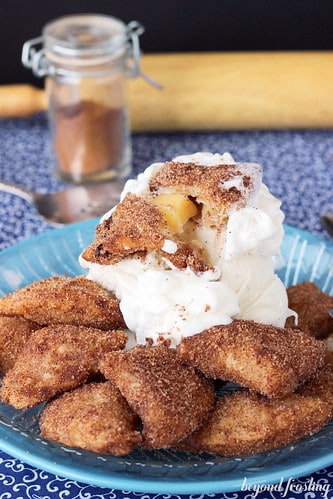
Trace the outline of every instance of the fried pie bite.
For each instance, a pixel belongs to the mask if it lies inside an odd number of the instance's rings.
[[[193,452],[208,452],[220,454],[230,457],[250,454],[275,449],[292,443],[316,432],[332,418],[332,396],[328,399],[328,385],[332,390],[333,372],[322,369],[316,377],[316,381],[306,385],[296,392],[292,393],[281,399],[270,399],[264,396],[244,390],[237,390],[220,398],[206,423],[177,446],[178,450],[185,450]]]
[[[18,315],[42,325],[63,324],[79,325],[107,330],[124,327],[124,323],[117,299],[113,294],[105,290],[98,284],[82,276],[72,277],[50,277],[17,290],[0,298],[0,314],[9,316]]]
[[[150,191],[158,196],[171,192],[195,199],[198,204],[203,206],[202,216],[209,225],[213,223],[219,225],[225,222],[229,211],[232,207],[236,208],[243,207],[257,190],[262,179],[262,167],[256,163],[246,163],[226,164],[211,166],[205,166],[189,162],[184,163],[176,160],[166,162],[152,177],[149,183]]]
[[[198,224],[218,227],[226,222],[231,207],[243,207],[258,190],[262,177],[261,165],[251,163],[209,166],[172,161],[164,163],[152,176],[145,192],[138,195],[128,191],[110,215],[99,224],[96,230],[95,241],[81,254],[84,260],[105,265],[115,264],[124,258],[145,258],[147,254],[155,252],[162,258],[166,258],[178,269],[190,268],[196,272],[203,272],[209,269],[209,265],[204,261],[203,248],[191,239],[196,237],[184,237],[184,234],[193,232]],[[170,241],[173,248],[170,252]]]
[[[329,310],[333,308],[333,297],[322,291],[312,282],[303,282],[287,288],[287,291],[289,307],[298,314],[298,320],[297,327],[306,333],[317,338],[324,338],[333,333],[333,319],[329,314]],[[288,318],[287,325],[293,325],[293,318]]]
[[[296,391],[304,395],[311,396],[315,395],[319,397],[326,402],[330,406],[331,412],[331,417],[333,417],[333,358],[330,354],[330,352],[326,355],[324,365],[305,383]]]
[[[161,256],[165,256],[178,268],[183,269],[188,266],[201,273],[209,268],[203,260],[201,252],[198,248],[183,241],[172,233],[160,209],[153,203],[132,194],[128,193],[110,217],[99,224],[96,230],[95,241],[83,252],[82,256],[85,260],[105,265],[114,264],[125,258],[144,258],[150,252],[157,251]],[[164,251],[165,241],[172,241],[176,243],[176,251],[171,253]]]
[[[141,441],[141,437],[138,431],[138,418],[129,407],[126,401],[116,387],[110,381],[101,383],[90,383],[63,394],[48,403],[43,410],[39,423],[42,437],[68,446],[77,447],[101,454],[109,454],[119,456],[129,454]]]
[[[213,383],[199,374],[191,367],[183,365],[177,360],[175,351],[164,346],[151,347],[147,346],[137,346],[132,349],[121,352],[113,352],[106,354],[100,365],[101,372],[117,386],[133,411],[139,415],[143,425],[143,445],[147,448],[165,448],[173,445],[181,439],[185,437],[204,422],[213,406],[215,399]]]
[[[178,357],[184,362],[197,368],[206,376],[234,382],[251,390],[270,397],[282,397],[294,391],[298,386],[315,373],[318,368],[324,361],[326,348],[323,342],[310,337],[301,331],[276,327],[251,321],[236,320],[228,325],[220,326],[215,326],[199,334],[183,339],[177,348]]]
[[[105,331],[81,326],[61,325],[56,325],[37,330],[31,335],[22,351],[18,356],[14,365],[3,378],[0,394],[2,401],[11,405],[17,409],[24,409],[49,399],[57,394],[74,388],[87,381],[90,377],[99,373],[98,364],[102,355],[113,350],[124,348],[127,340],[127,335],[121,331]]]
[[[18,355],[24,347],[28,339],[35,330],[41,327],[41,326],[22,317],[12,317],[0,316],[0,374],[5,374],[14,364]]]

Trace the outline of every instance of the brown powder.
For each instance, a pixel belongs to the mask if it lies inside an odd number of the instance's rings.
[[[60,171],[71,176],[78,181],[83,177],[109,170],[115,168],[121,160],[124,140],[123,134],[125,115],[123,108],[110,108],[96,102],[84,100],[76,104],[58,107],[55,112],[55,135],[54,144],[56,153],[58,157]]]

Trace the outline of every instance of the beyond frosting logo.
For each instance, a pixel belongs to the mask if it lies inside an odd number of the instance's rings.
[[[312,477],[306,482],[302,483],[291,477],[285,483],[283,476],[278,483],[272,484],[263,484],[249,483],[247,478],[244,477],[241,489],[241,491],[245,491],[252,492],[251,497],[256,498],[260,492],[271,492],[280,493],[276,497],[286,498],[288,499],[292,493],[298,494],[308,492],[317,492],[322,499],[329,499],[330,484],[315,481]]]

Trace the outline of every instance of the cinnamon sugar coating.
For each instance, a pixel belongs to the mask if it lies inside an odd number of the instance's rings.
[[[256,190],[259,181],[261,181],[262,170],[260,164],[250,163],[210,166],[204,166],[191,163],[186,163],[171,161],[165,163],[155,174],[151,179],[149,184],[151,191],[162,190],[166,188],[172,188],[172,190],[194,198],[200,203],[206,204],[212,207],[221,214],[226,213],[232,206],[243,207],[251,196]]]
[[[215,326],[199,334],[184,339],[177,347],[177,354],[181,360],[195,367],[209,377],[232,381],[259,393],[272,397],[282,397],[294,391],[298,385],[310,377],[324,362],[326,348],[323,342],[310,337],[298,330],[280,328],[251,321],[237,320],[226,326]]]
[[[298,313],[298,322],[297,327],[306,333],[317,338],[324,338],[333,333],[333,319],[329,314],[329,310],[333,308],[333,297],[322,291],[313,282],[303,282],[287,288],[288,302],[290,308]],[[286,324],[293,325],[294,319],[289,317]]]
[[[35,330],[41,327],[41,326],[22,317],[15,317],[17,316],[10,317],[0,316],[0,374],[5,374],[14,364],[18,355],[24,347],[29,338]]]
[[[141,437],[138,431],[138,418],[131,410],[117,388],[110,382],[103,383],[91,383],[61,395],[47,404],[42,413],[39,423],[42,437],[70,446],[84,449],[101,454],[109,454],[118,456],[130,453],[141,441]]]
[[[169,238],[169,233],[167,225],[161,213],[158,208],[135,195],[128,193],[125,197],[123,201],[119,203],[109,219],[102,221],[98,226],[96,230],[96,237],[94,243],[83,252],[83,258],[89,261],[96,261],[102,264],[106,264],[115,263],[125,257],[137,253],[144,253],[161,249],[164,243],[165,238]]]
[[[192,434],[176,447],[180,450],[185,450],[193,452],[209,452],[221,454],[231,457],[251,454],[274,449],[287,445],[316,432],[332,418],[333,399],[332,392],[333,372],[325,368],[319,371],[314,382],[309,383],[296,392],[288,395],[281,399],[270,399],[264,396],[244,390],[238,390],[221,397],[218,401],[207,422],[197,431]],[[331,397],[327,397],[329,391],[330,386]]]
[[[127,340],[127,335],[121,331],[105,331],[81,326],[57,325],[43,328],[36,331],[31,335],[23,349],[18,356],[14,365],[3,378],[0,394],[2,401],[9,404],[18,409],[24,409],[49,399],[57,394],[74,388],[87,381],[90,377],[99,373],[98,364],[101,357],[107,352],[125,347]]]
[[[98,284],[82,276],[76,277],[60,277],[56,276],[44,279],[17,290],[0,298],[0,314],[10,316],[20,316],[42,325],[63,324],[82,325],[107,330],[125,326],[123,318],[119,308],[119,303],[113,294],[105,290]]]
[[[183,241],[178,237],[172,234],[160,210],[154,205],[135,195],[128,193],[109,218],[101,222],[97,227],[94,242],[86,248],[82,255],[85,260],[105,265],[114,264],[125,258],[138,258],[143,260],[147,254],[155,251],[169,260],[178,268],[182,269],[188,266],[199,273],[209,269],[202,257],[202,252],[197,248]],[[172,240],[176,242],[177,248],[176,252],[172,254],[163,251],[163,247],[166,240]]]
[[[313,376],[302,385],[298,388],[297,392],[301,393],[304,395],[310,396],[315,395],[319,397],[329,405],[331,413],[331,417],[333,417],[333,358],[331,352],[327,352],[326,358],[323,366],[315,372]]]
[[[185,437],[204,422],[213,406],[215,399],[213,383],[195,372],[194,368],[183,365],[177,360],[175,351],[164,346],[151,347],[147,346],[137,346],[131,350],[107,354],[101,364],[101,370],[105,377],[110,380],[118,387],[130,406],[141,418],[143,425],[143,445],[147,448],[164,448],[173,445],[181,439]]]
[[[96,229],[95,240],[82,254],[85,260],[105,265],[114,264],[125,258],[137,258],[144,259],[147,253],[156,252],[170,261],[175,267],[182,269],[189,267],[196,272],[204,272],[210,269],[203,259],[203,251],[194,244],[184,241],[181,236],[172,232],[159,208],[150,201],[157,195],[164,192],[179,193],[189,198],[198,205],[200,214],[201,205],[212,208],[213,212],[209,211],[210,224],[214,218],[217,227],[226,222],[227,215],[231,207],[241,207],[245,206],[249,198],[255,194],[261,181],[262,173],[260,165],[252,163],[212,166],[204,166],[191,163],[180,163],[172,161],[164,163],[160,169],[153,175],[149,182],[149,190],[141,197],[128,192],[112,213],[108,219],[102,221]],[[175,253],[166,253],[163,249],[166,240],[172,240],[177,246]]]

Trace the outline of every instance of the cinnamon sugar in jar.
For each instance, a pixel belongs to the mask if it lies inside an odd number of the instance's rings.
[[[126,26],[122,21],[109,16],[90,14],[66,16],[51,22],[44,27],[42,37],[31,40],[24,44],[22,55],[23,64],[31,68],[39,76],[46,76],[46,89],[48,97],[49,118],[54,154],[54,171],[62,180],[77,183],[100,181],[117,177],[122,178],[129,175],[131,168],[131,145],[125,89],[126,77],[139,75],[139,50],[138,37],[144,30],[138,22],[133,22]],[[42,43],[42,48],[38,51],[34,48]],[[128,63],[129,57],[133,60],[132,65]]]

